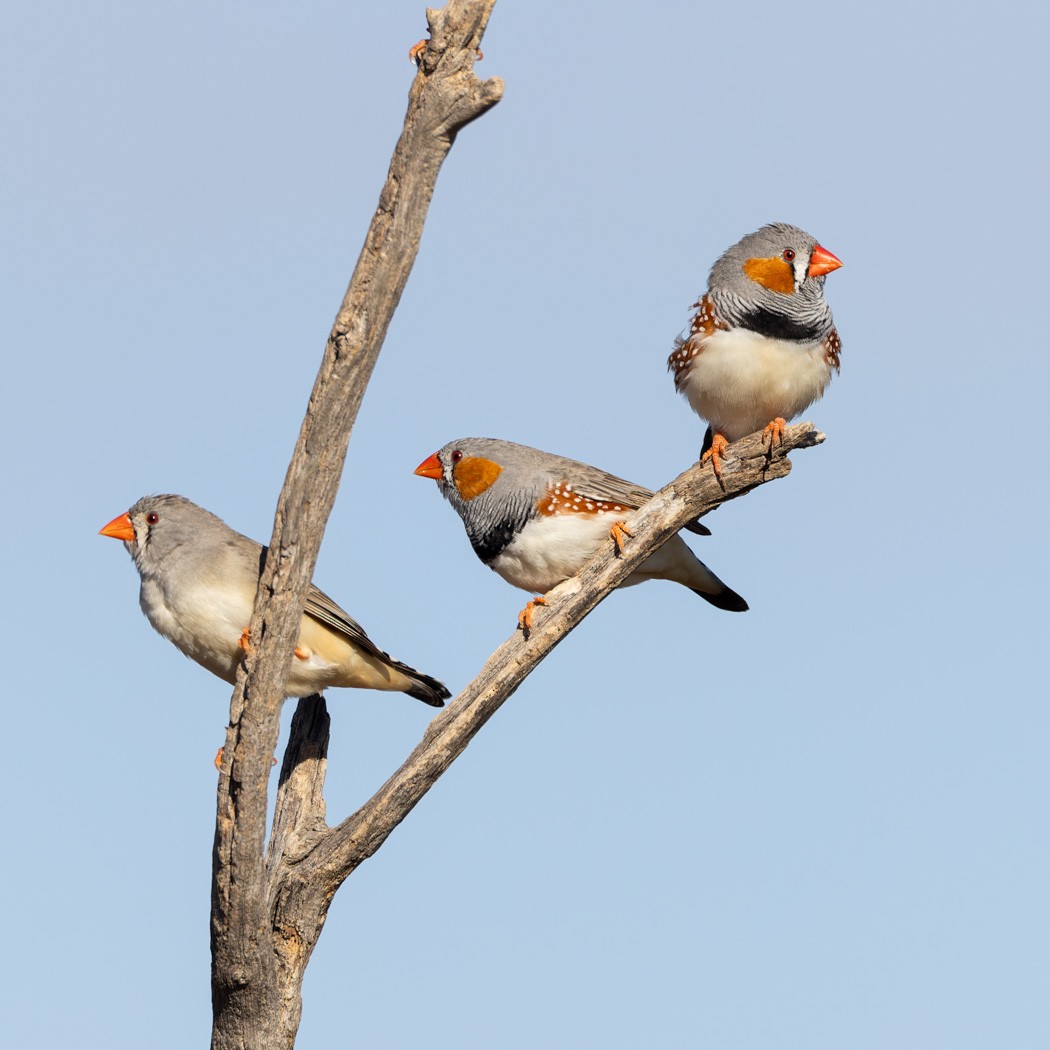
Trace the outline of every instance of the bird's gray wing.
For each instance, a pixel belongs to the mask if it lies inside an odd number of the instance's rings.
[[[369,638],[361,626],[327,595],[311,584],[304,610],[304,614],[340,632],[366,654],[380,660],[388,666],[402,673],[415,683],[412,687],[404,690],[407,694],[435,707],[443,707],[443,701],[451,695],[447,687],[441,682],[392,657],[377,647]]]
[[[331,598],[312,584],[308,593],[304,612],[316,620],[333,628],[345,636],[369,654],[391,663],[397,663],[371,641],[362,627]]]

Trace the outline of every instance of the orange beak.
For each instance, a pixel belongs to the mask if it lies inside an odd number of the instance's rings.
[[[440,480],[443,475],[442,465],[438,459],[437,453],[434,453],[420,464],[415,470],[414,474],[422,477]]]
[[[813,277],[827,274],[841,267],[842,263],[835,255],[818,244],[812,252],[808,276]]]
[[[128,513],[124,513],[114,519],[99,530],[99,534],[128,542],[135,540],[135,533],[132,521]]]

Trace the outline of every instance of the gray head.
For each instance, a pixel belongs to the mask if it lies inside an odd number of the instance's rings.
[[[499,439],[470,437],[450,442],[416,468],[415,474],[434,479],[463,521],[475,552],[488,564],[532,518],[567,513],[584,517],[640,507],[652,497],[652,491],[586,463]],[[696,523],[689,528],[704,535],[708,530]]]
[[[832,315],[823,295],[824,277],[842,264],[833,254],[821,247],[813,236],[786,223],[771,223],[746,236],[725,251],[712,267],[707,290],[718,315],[733,327],[742,327],[774,338],[807,341],[823,338],[833,327]]]
[[[123,515],[105,527],[102,533],[122,539],[140,571],[169,561],[174,557],[180,560],[188,556],[212,553],[216,548],[243,542],[254,543],[231,529],[218,517],[182,496],[170,493],[142,497]]]
[[[488,491],[502,479],[498,489],[502,491],[521,485],[522,480],[534,475],[544,474],[546,464],[559,458],[531,447],[504,440],[484,437],[465,437],[449,442],[417,468],[415,474],[436,479],[446,499],[469,502]]]
[[[461,517],[472,545],[481,560],[487,562],[498,553],[535,513],[536,503],[547,487],[551,467],[561,459],[530,447],[492,438],[468,437],[449,442],[420,465],[414,473],[436,480],[442,493]]]

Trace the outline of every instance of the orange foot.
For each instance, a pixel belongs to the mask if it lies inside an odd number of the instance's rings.
[[[312,651],[309,647],[303,646],[296,646],[294,650],[294,656],[301,661],[308,661],[312,656]]]
[[[251,641],[250,643],[249,627],[245,627],[239,640],[238,645],[246,655],[252,651]]]
[[[769,422],[765,427],[763,431],[763,438],[764,442],[768,441],[768,450],[771,455],[775,444],[776,443],[783,444],[783,438],[786,427],[786,420],[780,417],[777,417]]]
[[[426,50],[429,40],[423,38],[410,48],[408,55],[410,60],[418,65],[420,64],[422,54]],[[481,49],[477,47],[476,52],[476,60],[480,62],[483,58],[483,53]]]
[[[622,555],[626,545],[624,537],[633,537],[633,533],[624,521],[618,521],[613,524],[610,529],[610,534],[616,545],[618,554]]]
[[[221,746],[218,750],[214,760],[214,764],[216,769],[221,771],[222,761],[224,753],[224,746]],[[271,758],[271,765],[274,766],[277,764],[275,758]]]
[[[711,447],[700,458],[701,465],[710,461],[716,476],[721,483],[722,475],[722,455],[729,446],[727,438],[721,432],[714,432],[712,439]]]
[[[547,606],[547,602],[544,597],[539,596],[529,601],[519,614],[518,621],[518,626],[527,640],[533,624],[533,611],[536,606]]]

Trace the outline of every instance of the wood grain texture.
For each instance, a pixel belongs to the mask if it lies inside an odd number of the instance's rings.
[[[694,465],[627,518],[634,534],[622,555],[617,554],[612,538],[576,576],[549,592],[549,605],[540,611],[528,640],[516,631],[491,656],[474,680],[429,725],[422,739],[402,765],[361,809],[331,829],[324,825],[323,785],[329,722],[323,698],[313,697],[299,701],[283,765],[267,865],[270,875],[273,948],[290,974],[301,973],[320,933],[334,894],[356,867],[372,855],[544,657],[582,621],[588,613],[660,545],[690,521],[768,481],[788,475],[791,465],[786,453],[821,443],[825,438],[809,422],[787,428],[783,445],[768,454],[758,433],[728,447],[720,485],[709,466]],[[299,1006],[295,995],[284,1004],[290,1012]],[[277,985],[284,990],[294,987],[290,979]]]
[[[626,517],[634,534],[621,557],[612,540],[577,575],[548,592],[548,606],[537,611],[536,622],[527,640],[516,632],[494,652],[477,676],[448,707],[431,721],[423,738],[403,764],[366,804],[321,839],[307,862],[332,894],[358,864],[373,854],[483,726],[545,656],[584,619],[589,612],[656,549],[689,522],[767,482],[788,475],[791,465],[786,453],[821,443],[825,437],[808,422],[788,427],[782,443],[769,455],[759,432],[728,446],[720,485],[710,466],[695,465],[658,492],[648,504]]]
[[[550,592],[550,607],[539,610],[529,639],[516,632],[490,658],[475,679],[430,725],[410,756],[365,805],[335,827],[327,827],[323,792],[330,723],[322,696],[299,701],[280,774],[270,841],[266,848],[267,784],[278,733],[283,677],[325,527],[340,480],[352,426],[385,335],[415,258],[438,172],[459,130],[497,103],[503,92],[500,80],[481,81],[472,74],[475,56],[495,0],[452,0],[445,9],[427,11],[431,39],[409,93],[408,113],[361,255],[330,334],[280,499],[250,628],[253,647],[235,686],[217,800],[212,897],[213,1049],[293,1047],[301,1015],[301,981],[336,890],[357,866],[372,855],[531,671],[634,568],[683,525],[719,505],[791,470],[786,453],[824,440],[808,423],[788,428],[783,444],[769,456],[757,434],[729,446],[720,485],[709,467],[692,467],[628,517],[634,535],[620,557],[611,542],[575,577]]]
[[[484,82],[473,75],[474,59],[495,0],[451,0],[445,8],[427,11],[431,40],[409,92],[408,109],[383,190],[349,286],[333,326],[279,501],[268,556],[262,573],[250,627],[253,649],[235,685],[218,793],[213,862],[211,942],[214,1049],[291,1047],[299,1023],[301,977],[327,908],[327,902],[304,908],[321,917],[311,933],[294,919],[306,892],[289,857],[264,863],[268,778],[277,741],[286,655],[293,648],[306,593],[340,479],[353,423],[391,320],[416,257],[429,204],[440,168],[460,129],[498,103],[504,87],[498,77]],[[318,811],[294,772],[283,783],[281,839],[288,846],[302,839],[304,816]],[[290,794],[302,792],[302,799],[293,806]]]

